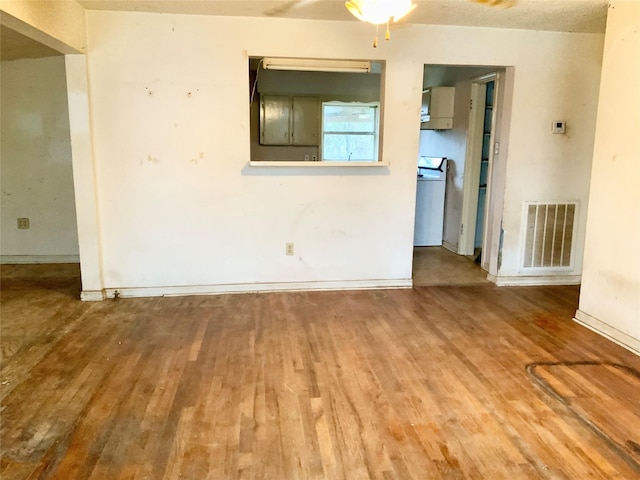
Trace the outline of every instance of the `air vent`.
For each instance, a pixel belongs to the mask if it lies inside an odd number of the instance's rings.
[[[525,210],[526,222],[525,249],[523,268],[543,268],[556,269],[562,267],[572,267],[574,230],[577,203],[539,203],[527,202]]]

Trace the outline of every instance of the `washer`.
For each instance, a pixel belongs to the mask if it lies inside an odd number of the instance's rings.
[[[417,190],[414,235],[414,246],[441,246],[443,238],[444,210],[447,161],[446,157],[419,157],[418,164]]]

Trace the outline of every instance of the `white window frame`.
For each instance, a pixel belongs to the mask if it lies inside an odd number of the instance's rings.
[[[321,161],[329,163],[338,162],[371,163],[379,162],[380,124],[380,102],[354,102],[332,101],[321,101],[321,117],[320,130],[321,139],[319,148]],[[374,132],[355,132],[333,131],[325,131],[324,122],[324,106],[342,106],[365,107],[370,107],[375,108],[375,113]],[[325,134],[358,135],[369,135],[374,137],[374,153],[372,159],[351,159],[347,160],[329,159],[325,159],[324,154],[324,138]]]

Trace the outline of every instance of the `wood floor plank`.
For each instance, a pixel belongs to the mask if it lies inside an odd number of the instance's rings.
[[[4,479],[349,479],[636,479],[640,469],[533,379],[529,373],[535,365],[587,361],[585,368],[562,371],[540,370],[548,384],[611,436],[626,441],[627,457],[636,455],[635,423],[640,417],[637,381],[610,364],[640,370],[640,358],[571,321],[578,299],[577,287],[497,288],[480,281],[458,286],[433,286],[402,290],[280,293],[119,300],[90,304],[75,300],[79,280],[71,268],[3,269],[2,296],[2,384],[0,476]]]
[[[599,434],[633,464],[640,466],[640,451],[637,447],[640,443],[640,374],[635,370],[605,363],[582,363],[570,362],[541,364],[530,370],[547,390],[567,407],[573,414]],[[616,405],[615,415],[611,415],[611,405]]]

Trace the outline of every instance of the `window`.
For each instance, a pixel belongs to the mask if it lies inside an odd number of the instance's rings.
[[[331,101],[322,103],[322,161],[331,161],[372,162],[378,161],[379,114],[380,106],[379,102],[364,103],[354,102],[350,103]]]
[[[274,166],[292,166],[328,164],[332,166],[385,166],[380,158],[383,121],[382,109],[384,66],[384,61],[329,59],[300,59],[268,57],[249,57],[250,165],[258,166],[262,162],[269,162]]]

